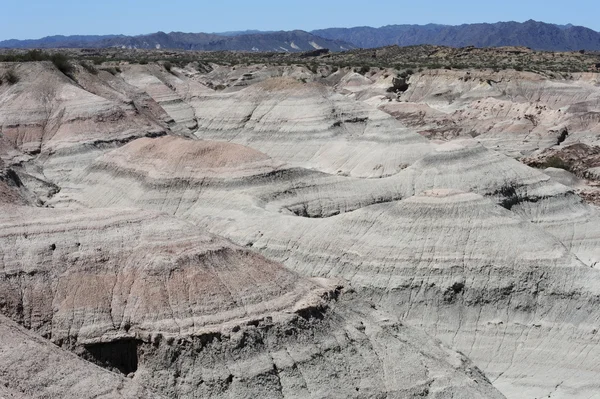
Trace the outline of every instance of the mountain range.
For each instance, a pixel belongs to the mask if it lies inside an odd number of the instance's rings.
[[[0,41],[0,48],[101,48],[118,47],[148,49],[174,49],[212,51],[257,51],[298,52],[324,48],[334,51],[343,51],[355,48],[374,48],[392,45],[405,46],[427,44],[460,47],[472,46],[479,47],[523,46],[538,50],[559,51],[570,51],[585,50],[600,51],[600,33],[588,28],[569,24],[559,25],[530,20],[522,23],[510,22],[467,24],[457,26],[433,24],[421,25],[390,25],[377,28],[372,27],[332,28],[317,30],[309,32],[299,30],[289,31],[267,32],[252,30],[217,33],[204,33],[160,32],[144,35],[132,36],[116,35],[94,36],[51,36],[35,40],[12,40]]]
[[[600,50],[600,33],[585,27],[569,25],[558,25],[530,20],[522,23],[516,22],[507,22],[471,24],[467,24],[456,26],[431,24],[425,25],[390,25],[378,28],[366,27],[342,28],[334,28],[311,31],[315,35],[334,40],[343,40],[362,48],[382,47],[392,45],[405,46],[426,44],[459,47],[473,46],[478,47],[522,46],[538,50],[559,51]]]
[[[145,35],[133,36],[116,35],[100,36],[53,36],[35,40],[9,40],[0,42],[0,48],[102,48],[119,47],[143,49],[173,49],[207,51],[227,51],[300,52],[326,48],[332,51],[343,51],[352,49],[357,47],[348,43],[334,39],[326,39],[304,31],[296,30],[292,31],[266,32],[249,31],[239,32],[227,32],[219,34],[209,33],[193,33],[173,32],[169,33],[159,32]]]

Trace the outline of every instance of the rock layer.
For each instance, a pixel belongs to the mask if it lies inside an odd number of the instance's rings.
[[[226,180],[236,168],[202,170],[201,165],[212,164],[229,153],[256,154],[233,144],[219,144],[225,150],[218,154],[205,153],[205,159],[183,156],[180,161],[163,162],[162,148],[188,148],[189,153],[201,153],[208,143],[163,138],[142,140],[105,155],[87,170],[82,186],[105,188],[101,198],[95,190],[78,192],[78,202],[89,205],[139,206],[168,212],[186,218],[272,257],[304,275],[343,278],[362,294],[470,355],[509,396],[526,389],[529,395],[551,394],[563,370],[573,367],[579,372],[562,379],[560,393],[573,397],[598,388],[586,385],[598,370],[592,360],[578,358],[576,353],[594,351],[596,340],[589,323],[595,324],[596,273],[579,260],[591,255],[597,238],[577,234],[567,237],[561,234],[558,225],[577,224],[577,207],[586,207],[569,188],[552,181],[548,176],[470,141],[447,143],[398,174],[385,179],[367,180],[324,176],[279,165],[271,170],[244,168],[246,155],[237,155],[246,174],[236,179]],[[565,347],[574,339],[579,349],[549,360],[546,351],[553,346]],[[561,209],[562,221],[556,224],[556,235],[549,234],[553,224],[543,221],[552,211],[545,204]],[[325,218],[297,217],[316,215],[328,200],[330,208]],[[582,234],[591,232],[593,209],[586,210],[589,226],[580,228]],[[442,187],[454,187],[486,195],[457,192]],[[373,205],[375,198],[386,198],[385,203]],[[124,195],[125,186],[138,195]],[[557,332],[552,338],[541,338],[550,331]],[[195,171],[186,177],[181,171]]]
[[[62,350],[3,316],[0,315],[0,333],[2,337],[0,348],[0,395],[7,399],[26,399],[43,398],[47,399],[72,398],[134,399],[143,398],[164,399],[165,397],[154,393],[123,376],[112,373],[81,359],[75,355]]]
[[[202,233],[197,227],[161,215],[133,210],[101,210],[71,211],[23,208],[4,208],[5,216],[0,224],[0,238],[2,242],[1,311],[56,343],[116,372],[132,373],[134,381],[170,397],[194,398],[207,397],[320,397],[334,395],[357,397],[385,395],[391,397],[449,397],[458,392],[464,397],[502,397],[467,359],[388,316],[351,297],[336,302],[341,287],[329,280],[310,281],[255,253],[214,236]]]

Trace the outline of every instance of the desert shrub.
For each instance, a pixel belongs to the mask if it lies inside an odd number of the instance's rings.
[[[357,73],[364,75],[370,71],[370,66],[366,65],[363,65],[359,70],[355,70],[355,72],[359,72]]]
[[[57,53],[50,56],[50,61],[54,64],[56,68],[64,74],[70,76],[73,72],[74,68],[69,59],[65,54]]]
[[[146,65],[148,64],[148,60],[146,59],[141,59],[139,62],[140,65]]]
[[[5,80],[7,83],[12,85],[18,83],[20,79],[14,70],[10,70],[5,73],[3,80]]]
[[[120,72],[120,69],[113,67],[106,67],[108,68],[103,68],[103,70],[109,73],[114,76],[115,75]]]
[[[411,69],[407,69],[406,72],[407,75],[413,75],[414,73],[415,72]]]
[[[163,66],[167,72],[168,70],[169,74],[170,72],[171,74],[172,66],[171,62],[168,61],[163,63]]]
[[[48,60],[49,56],[45,53],[40,50],[31,50],[29,51],[23,55],[23,61],[29,61],[31,62]]]
[[[91,64],[85,61],[81,61],[80,64],[80,65],[90,73],[94,75],[96,75],[98,74],[98,70]]]

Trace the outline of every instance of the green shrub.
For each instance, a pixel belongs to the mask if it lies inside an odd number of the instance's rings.
[[[164,62],[163,66],[167,72],[171,73],[172,67],[172,66],[171,62],[167,61],[168,62]]]

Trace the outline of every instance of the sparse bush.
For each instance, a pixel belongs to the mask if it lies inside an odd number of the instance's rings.
[[[7,83],[11,85],[18,83],[20,79],[14,70],[10,70],[5,73],[3,81],[4,80],[6,80]]]
[[[25,61],[31,61],[31,62],[48,60],[49,56],[45,53],[40,50],[31,50],[24,54],[23,59]]]
[[[98,74],[98,70],[91,64],[85,61],[81,61],[80,64],[80,65],[90,73],[94,75],[96,75]]]
[[[74,69],[69,59],[65,54],[57,53],[50,56],[50,61],[54,64],[57,69],[67,76],[71,77]]]
[[[109,73],[114,76],[115,75],[120,72],[120,69],[113,67],[106,67],[108,68],[103,68],[103,70]]]
[[[362,75],[364,75],[370,71],[370,66],[366,65],[363,65],[357,72]]]
[[[172,65],[171,62],[168,61],[163,63],[163,66],[167,72],[171,73],[172,69]]]
[[[148,64],[148,60],[146,59],[141,59],[139,62],[140,65],[146,65]]]

